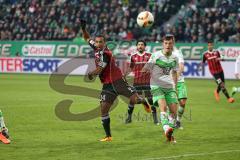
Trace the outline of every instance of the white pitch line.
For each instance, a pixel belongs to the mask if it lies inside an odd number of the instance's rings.
[[[219,151],[204,153],[193,153],[180,155],[165,157],[149,158],[143,159],[146,160],[156,160],[169,159],[173,159],[187,157],[202,156],[216,154],[230,153],[235,152],[240,152],[240,150],[226,150],[224,151]]]

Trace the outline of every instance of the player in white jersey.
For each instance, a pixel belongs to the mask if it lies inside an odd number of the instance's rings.
[[[235,77],[238,79],[240,79],[240,55],[239,55],[236,60],[235,65]],[[240,92],[240,87],[233,87],[232,90],[232,97],[238,92]]]
[[[179,104],[178,111],[177,115],[176,128],[182,128],[181,124],[181,120],[184,113],[186,103],[187,99],[187,91],[183,74],[184,68],[184,60],[182,52],[176,48],[174,48],[173,53],[174,54],[179,58],[179,65],[178,74],[177,91]]]
[[[153,53],[147,64],[144,66],[143,71],[144,72],[148,71],[151,72],[151,77],[150,82],[154,105],[158,105],[160,108],[161,114],[160,112],[161,123],[165,134],[167,138],[167,141],[171,142],[175,142],[173,135],[177,114],[177,105],[178,101],[176,92],[178,63],[179,63],[178,57],[172,53],[174,43],[174,39],[173,35],[166,35],[163,39],[163,50],[158,51]],[[167,113],[167,106],[169,110],[169,116]]]
[[[0,141],[1,141],[5,144],[10,144],[10,140],[7,138],[9,138],[8,129],[6,127],[6,125],[5,125],[2,111],[0,109]]]

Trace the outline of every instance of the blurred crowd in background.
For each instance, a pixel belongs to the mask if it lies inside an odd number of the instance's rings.
[[[0,0],[0,40],[60,40],[81,41],[80,22],[81,18],[87,20],[88,25],[88,29],[92,35],[97,34],[104,34],[107,40],[132,40],[141,38],[150,41],[159,41],[164,33],[171,33],[175,35],[177,42],[205,42],[209,40],[213,40],[217,42],[225,42],[240,43],[240,0],[214,0],[210,1],[206,0],[121,0]],[[138,13],[145,10],[152,12],[155,18],[154,25],[149,29],[144,29],[137,26],[136,19]]]

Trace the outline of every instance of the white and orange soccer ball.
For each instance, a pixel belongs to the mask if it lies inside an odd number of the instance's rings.
[[[154,22],[154,18],[151,12],[147,11],[142,11],[144,12],[140,12],[137,17],[137,23],[140,27],[147,28],[151,27],[152,26]]]

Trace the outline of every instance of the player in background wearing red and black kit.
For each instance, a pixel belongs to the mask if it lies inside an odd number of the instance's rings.
[[[146,44],[146,42],[142,40],[138,40],[136,44],[137,48],[137,51],[132,54],[130,60],[130,66],[125,74],[125,78],[130,72],[133,72],[134,74],[134,81],[133,85],[139,95],[142,95],[144,92],[145,97],[147,98],[148,102],[151,106],[152,113],[153,117],[154,124],[158,124],[156,109],[153,105],[152,94],[151,96],[150,79],[150,73],[148,73],[142,72],[142,69],[146,63],[147,63],[151,56],[151,53],[149,53],[145,52]],[[128,108],[128,116],[126,120],[125,121],[126,124],[132,122],[132,114],[135,106],[129,103]]]
[[[110,121],[109,110],[118,95],[122,95],[130,98],[130,102],[132,105],[142,103],[149,113],[151,109],[146,100],[142,98],[138,95],[133,87],[128,85],[124,78],[120,69],[116,66],[115,59],[113,56],[111,51],[107,47],[105,42],[105,38],[101,35],[96,36],[94,40],[90,38],[89,34],[86,30],[86,21],[81,20],[81,26],[83,37],[89,44],[94,50],[95,56],[95,61],[96,69],[88,73],[88,78],[91,80],[98,75],[103,85],[102,91],[100,97],[102,124],[107,136],[99,141],[112,141],[110,126]]]
[[[224,73],[220,62],[221,60],[221,56],[219,52],[219,51],[213,49],[214,47],[214,45],[212,41],[209,41],[208,44],[208,51],[204,52],[202,60],[203,61],[199,64],[202,66],[207,61],[209,68],[209,69],[211,73],[215,79],[217,84],[218,85],[216,91],[215,89],[214,94],[217,102],[218,101],[220,100],[219,92],[222,91],[228,100],[229,103],[233,103],[234,101],[234,99],[233,98],[229,96],[227,89],[225,88],[225,84]]]

